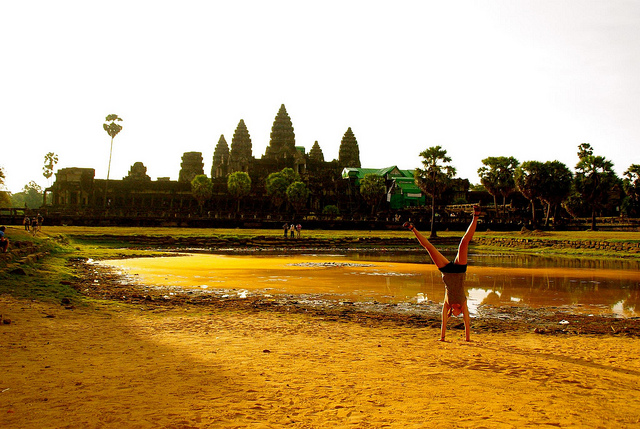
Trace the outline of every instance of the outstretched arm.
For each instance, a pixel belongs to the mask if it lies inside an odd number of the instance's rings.
[[[426,249],[437,268],[441,268],[448,264],[449,260],[440,253],[411,223],[406,222],[403,226],[413,232],[415,236],[423,247]]]

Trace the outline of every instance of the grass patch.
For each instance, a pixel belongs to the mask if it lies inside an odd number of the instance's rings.
[[[47,253],[46,257],[31,263],[24,263],[19,265],[19,270],[13,273],[10,272],[16,267],[10,265],[0,271],[0,294],[9,294],[18,298],[27,299],[33,299],[52,302],[60,302],[65,298],[73,302],[79,301],[77,292],[69,284],[75,277],[72,269],[67,262],[72,255],[72,250],[65,242],[64,238],[57,239],[48,235],[40,234],[33,236],[25,231],[17,228],[7,228],[7,235],[12,243],[32,244],[38,247],[38,252]]]
[[[47,227],[45,231],[55,236],[59,234],[76,237],[83,236],[87,237],[101,235],[133,236],[139,235],[157,237],[200,237],[233,238],[241,239],[261,237],[270,237],[279,238],[283,236],[283,231],[279,229],[252,229],[194,228],[148,227],[90,227],[60,226],[58,227]],[[380,238],[389,238],[408,237],[412,236],[407,230],[306,230],[302,229],[301,238],[333,239],[348,238],[363,238],[367,237]],[[463,232],[457,231],[452,232],[439,230],[438,235],[443,237],[462,236]]]
[[[505,232],[488,231],[484,232],[478,232],[475,234],[487,237],[508,238],[533,238],[543,240],[589,241],[625,242],[634,243],[640,242],[640,232],[628,231],[630,232],[620,231],[557,231],[531,232],[523,233],[519,231],[515,232]]]
[[[83,244],[81,240],[70,239],[64,234],[52,231],[47,228],[41,233],[33,235],[18,227],[8,227],[6,233],[11,243],[16,247],[19,241],[22,246],[32,244],[38,248],[38,253],[46,253],[45,257],[31,263],[12,264],[0,269],[0,294],[8,294],[17,298],[57,303],[68,300],[75,305],[80,305],[85,302],[84,297],[70,286],[77,278],[71,262],[74,258],[97,259],[115,259],[144,256],[156,256],[163,253],[134,249],[122,248],[122,243],[112,243],[113,246],[108,245]]]

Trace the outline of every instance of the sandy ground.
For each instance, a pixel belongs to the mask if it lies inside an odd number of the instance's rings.
[[[0,313],[12,323],[0,325],[0,427],[5,428],[271,428],[287,426],[296,428],[549,427],[640,427],[640,339],[621,336],[544,335],[522,332],[501,333],[475,332],[471,343],[465,343],[460,330],[450,330],[447,343],[438,342],[438,329],[383,323],[369,326],[308,315],[196,307],[165,307],[98,301],[89,306],[73,308],[0,296]]]

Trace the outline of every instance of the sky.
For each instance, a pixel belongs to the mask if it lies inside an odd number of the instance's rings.
[[[54,152],[60,159],[54,170],[69,167],[95,168],[97,178],[107,178],[111,137],[101,128],[108,114],[121,116],[123,129],[114,140],[110,179],[122,179],[136,161],[143,162],[150,178],[167,177],[177,181],[183,152],[199,151],[203,154],[205,174],[210,173],[214,148],[222,134],[230,146],[238,121],[245,120],[256,159],[264,155],[275,116],[283,103],[293,123],[297,144],[309,150],[317,140],[326,160],[337,159],[340,142],[349,126],[357,136],[362,167],[413,169],[421,165],[420,153],[433,145],[446,149],[459,176],[478,184],[477,170],[488,156],[514,156],[520,161],[560,161],[574,169],[579,143],[590,143],[595,153],[612,161],[619,176],[640,157],[640,0],[534,0],[382,1],[372,0],[280,1],[116,0],[108,1],[0,1],[0,167],[4,169],[6,190],[17,193],[32,180],[44,188],[50,184],[42,175],[45,153]]]

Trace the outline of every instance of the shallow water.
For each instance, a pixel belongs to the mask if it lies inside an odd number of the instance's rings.
[[[143,284],[170,288],[223,292],[237,297],[255,293],[267,295],[290,294],[354,301],[399,302],[443,302],[444,288],[440,274],[433,264],[426,262],[424,253],[381,253],[374,254],[351,253],[343,255],[303,254],[290,255],[266,254],[231,255],[225,254],[192,254],[180,256],[116,260],[105,262],[122,270]],[[595,314],[615,314],[623,316],[640,316],[640,272],[636,262],[588,260],[524,256],[472,254],[470,258],[466,284],[470,311],[474,315],[479,305],[520,305],[532,307],[552,307],[569,306],[574,311]]]

